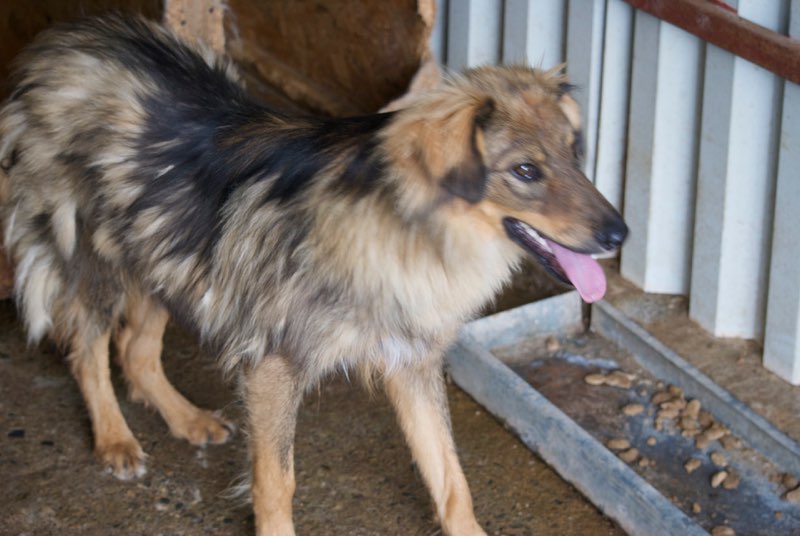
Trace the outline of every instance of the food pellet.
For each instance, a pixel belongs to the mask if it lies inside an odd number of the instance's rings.
[[[674,396],[675,397],[682,397],[683,395],[683,391],[680,387],[670,384],[667,388],[668,392]]]
[[[648,446],[654,446],[657,442],[656,438],[652,436],[648,438],[646,442]]]
[[[733,450],[738,449],[742,447],[742,443],[740,439],[730,435],[726,435],[719,440],[723,448],[727,450]]]
[[[709,446],[711,441],[708,437],[706,433],[702,433],[696,437],[695,446],[699,449],[704,449]]]
[[[623,413],[628,416],[634,416],[644,412],[644,405],[637,403],[631,403],[633,404],[628,404],[621,409]]]
[[[700,459],[694,458],[689,459],[684,465],[684,467],[687,473],[691,473],[695,470],[700,467],[702,463]]]
[[[585,376],[584,380],[586,384],[593,385],[602,385],[606,383],[606,377],[602,374],[590,374]]]
[[[785,496],[785,500],[794,503],[800,503],[800,488],[797,488],[793,490],[788,492],[787,492]]]
[[[667,410],[672,410],[679,411],[685,408],[686,404],[685,400],[681,399],[674,399],[660,404],[660,408]]]
[[[698,415],[698,420],[701,426],[705,428],[711,426],[714,422],[713,416],[708,412],[704,410],[701,410]]]
[[[726,467],[728,463],[726,457],[722,453],[718,452],[714,452],[710,454],[710,458],[713,464],[719,467]]]
[[[699,431],[700,427],[699,423],[694,419],[690,417],[684,416],[679,421],[679,427],[683,430]]]
[[[690,417],[694,419],[698,418],[701,405],[700,400],[695,399],[688,402],[684,410],[684,415]]]
[[[665,391],[661,391],[654,394],[651,399],[651,403],[655,405],[659,405],[673,399],[672,395]]]
[[[693,502],[692,509],[693,513],[697,514],[701,512],[702,510],[701,506],[699,503],[695,502],[694,504]]]
[[[634,376],[618,371],[612,371],[605,379],[605,383],[611,386],[618,387],[626,389],[631,387],[633,382]]]
[[[614,450],[625,450],[630,448],[630,444],[628,440],[624,438],[613,438],[608,441],[606,445],[609,449]]]
[[[711,477],[710,483],[712,488],[718,488],[722,483],[728,476],[728,472],[724,470],[716,473]]]
[[[546,346],[547,351],[552,353],[558,351],[560,348],[560,344],[558,340],[554,337],[548,337],[545,344]]]
[[[662,409],[657,412],[657,418],[666,419],[673,419],[678,416],[679,410],[675,408],[668,408],[666,409]]]
[[[736,536],[735,532],[732,528],[725,526],[716,526],[711,531],[711,536]]]
[[[800,481],[795,477],[789,473],[785,473],[782,477],[781,481],[784,487],[788,489],[793,489],[800,485]]]
[[[726,435],[730,432],[726,428],[716,423],[703,433],[712,441],[719,439],[725,435]]]
[[[631,448],[619,454],[620,459],[621,459],[627,463],[631,463],[637,459],[639,454],[638,450],[635,448]]]
[[[731,471],[725,479],[722,484],[724,489],[728,490],[737,489],[739,486],[741,480],[739,475]]]

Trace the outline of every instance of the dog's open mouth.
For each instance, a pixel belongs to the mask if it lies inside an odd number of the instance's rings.
[[[604,296],[606,289],[606,279],[601,266],[591,255],[575,252],[555,242],[544,237],[526,223],[511,217],[507,217],[502,220],[506,230],[511,239],[520,245],[531,254],[557,279],[565,283],[574,286],[585,302],[591,303],[600,299]]]

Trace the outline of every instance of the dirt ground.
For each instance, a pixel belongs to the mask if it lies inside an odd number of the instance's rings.
[[[246,471],[246,449],[241,432],[227,445],[198,449],[171,437],[157,413],[125,400],[123,382],[116,384],[124,415],[149,456],[147,476],[137,481],[121,482],[104,473],[91,454],[90,425],[77,388],[60,353],[48,344],[28,350],[11,302],[0,302],[0,512],[0,535],[155,535],[252,534],[253,518],[245,501],[228,496],[238,477]],[[296,450],[297,492],[294,504],[298,534],[355,535],[382,534],[439,534],[426,490],[414,467],[388,404],[380,395],[372,396],[338,378],[306,398],[299,420]],[[458,388],[451,386],[449,393],[457,445],[474,496],[478,518],[490,534],[517,535],[618,535],[622,532]],[[211,360],[199,351],[191,338],[177,329],[168,330],[164,360],[168,376],[191,399],[203,407],[222,408],[225,415],[241,423],[241,409],[230,385],[223,384]]]

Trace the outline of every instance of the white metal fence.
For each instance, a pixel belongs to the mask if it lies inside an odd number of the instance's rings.
[[[568,76],[580,88],[576,95],[583,108],[587,150],[586,173],[613,204],[622,209],[632,231],[621,255],[621,273],[646,291],[689,295],[691,317],[715,335],[751,338],[764,342],[764,365],[792,383],[800,384],[800,87],[619,0],[437,0],[439,17],[431,43],[439,61],[455,70],[485,63],[520,62],[550,67],[566,61]],[[777,32],[800,38],[800,0],[728,0],[741,16]]]

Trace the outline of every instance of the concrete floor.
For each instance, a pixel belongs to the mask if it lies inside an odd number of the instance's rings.
[[[124,399],[124,385],[117,384],[124,415],[150,457],[147,476],[135,482],[121,482],[103,473],[91,454],[90,425],[79,393],[58,350],[48,345],[28,350],[11,302],[0,302],[0,514],[0,535],[143,535],[252,534],[253,520],[248,504],[225,496],[246,468],[246,447],[241,433],[226,445],[200,450],[171,437],[157,414]],[[329,382],[305,401],[301,411],[296,449],[297,489],[294,505],[298,534],[355,535],[382,534],[439,534],[424,485],[417,475],[390,408],[380,394],[371,397],[340,379]],[[474,495],[478,517],[489,534],[520,535],[618,535],[622,532],[460,390],[451,386],[449,393],[458,450]],[[241,411],[230,386],[223,384],[210,359],[200,353],[192,339],[177,329],[168,330],[164,360],[168,375],[189,398],[204,407],[223,408],[226,416],[240,422]]]

